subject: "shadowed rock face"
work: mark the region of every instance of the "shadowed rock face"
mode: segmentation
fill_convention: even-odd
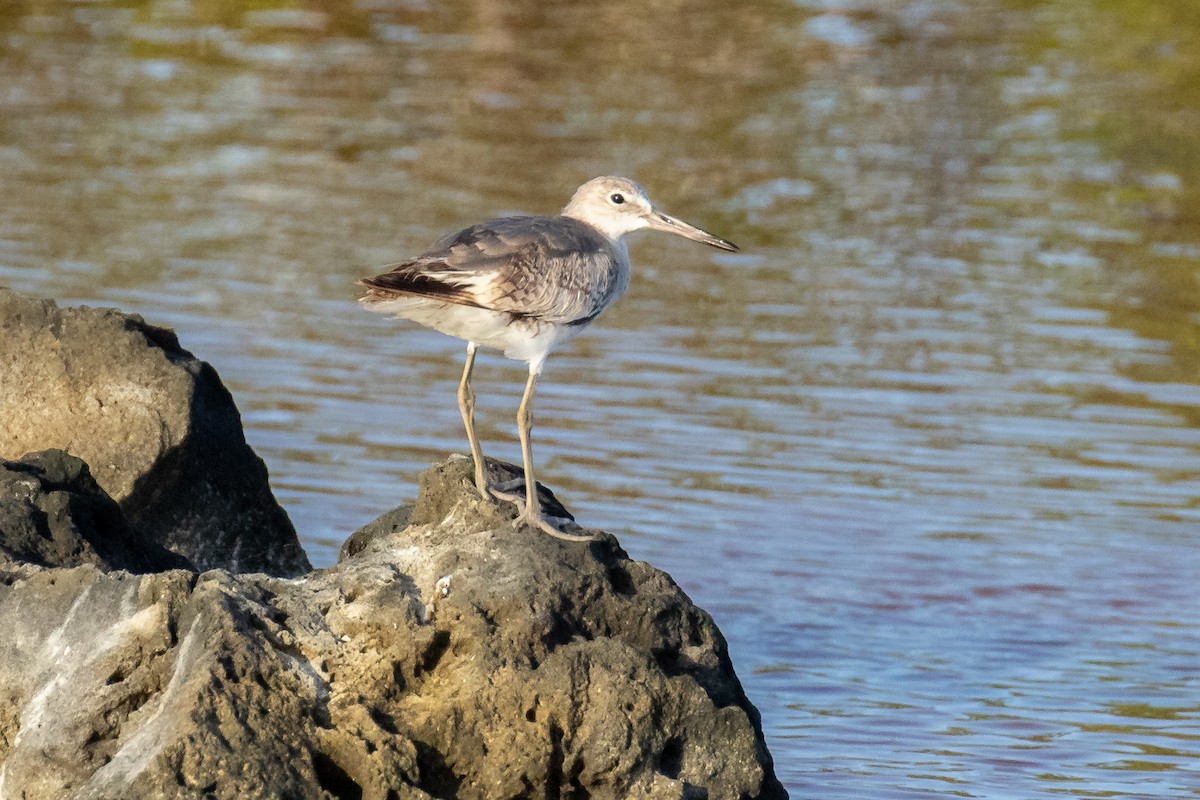
[[[27,297],[0,286],[0,458],[19,459],[27,453],[55,448],[86,460],[97,483],[118,502],[131,527],[202,569],[222,568],[237,572],[262,571],[278,575],[299,575],[310,568],[290,521],[269,490],[265,465],[246,444],[237,409],[212,367],[180,347],[174,333],[113,309],[58,308],[54,302]]]
[[[418,503],[385,516],[356,535],[354,549],[334,567],[291,580],[221,572],[104,573],[92,566],[35,570],[0,587],[0,708],[0,795],[28,798],[216,797],[449,798],[566,797],[783,798],[754,711],[734,674],[721,633],[664,572],[628,558],[611,537],[583,546],[510,526],[515,509],[484,502],[475,495],[469,460],[454,458],[424,474]]]
[[[0,567],[15,568],[22,564],[41,566],[74,566],[90,564],[104,570],[119,569],[141,573],[193,567],[186,559],[167,550],[129,526],[117,503],[97,485],[84,461],[61,451],[51,450],[28,455],[16,462],[0,460]]]

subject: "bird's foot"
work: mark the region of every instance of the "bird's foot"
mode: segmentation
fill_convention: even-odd
[[[552,520],[561,525],[573,523],[570,519],[555,517],[546,517],[538,513],[532,513],[527,507],[514,521],[514,526],[529,526],[560,540],[572,542],[586,542],[595,541],[596,537],[584,534],[571,534],[560,530],[551,523]]]
[[[558,539],[577,542],[592,541],[595,537],[564,532],[562,528],[569,526],[580,529],[573,517],[557,501],[549,491],[539,486],[539,496],[531,503],[527,495],[526,479],[522,476],[487,484],[487,497],[517,506],[520,511],[519,515],[514,522],[514,526],[532,526]],[[541,510],[548,507],[552,514],[546,514]]]
[[[496,499],[512,503],[516,505],[521,505],[525,503],[524,490],[525,484],[523,478],[518,478],[507,481],[490,484],[487,488],[487,494]],[[521,490],[520,494],[513,492],[517,489]]]

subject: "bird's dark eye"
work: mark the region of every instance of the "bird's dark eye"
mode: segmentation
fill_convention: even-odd
[[[622,204],[626,201],[623,195],[619,193],[615,193],[610,196],[610,200],[613,204],[618,205]]]

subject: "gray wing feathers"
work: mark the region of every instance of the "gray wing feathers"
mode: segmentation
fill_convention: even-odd
[[[587,322],[624,291],[628,283],[627,262],[609,239],[586,224],[566,217],[509,217],[475,225],[440,241],[432,250],[415,259],[398,264],[382,275],[362,282],[370,289],[384,292],[426,296],[440,300],[471,305],[561,324]]]

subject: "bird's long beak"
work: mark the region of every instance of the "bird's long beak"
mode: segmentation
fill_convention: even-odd
[[[673,234],[731,252],[737,252],[741,249],[735,244],[727,240],[715,236],[703,230],[664,213],[654,210],[646,218],[651,229]]]

